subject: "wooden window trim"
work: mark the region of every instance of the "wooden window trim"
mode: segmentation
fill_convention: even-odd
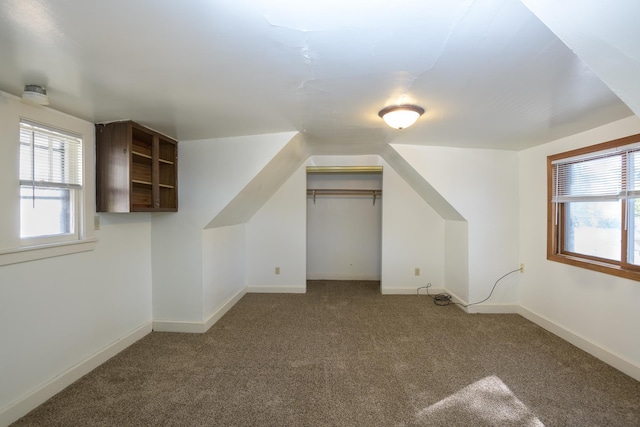
[[[559,207],[563,210],[557,214],[555,205],[552,201],[553,189],[553,173],[552,162],[561,159],[578,156],[640,142],[640,133],[594,145],[552,155],[547,157],[547,259],[553,261],[623,278],[640,281],[640,267],[625,263],[628,240],[627,233],[622,231],[622,255],[620,263],[574,253],[560,253],[560,239],[564,237],[557,234],[563,232],[555,221],[557,215],[563,215],[564,206]],[[627,216],[626,201],[623,201],[621,210]]]

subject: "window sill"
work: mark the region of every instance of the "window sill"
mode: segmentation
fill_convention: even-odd
[[[95,238],[81,240],[64,242],[33,246],[23,247],[0,251],[0,266],[14,264],[48,258],[89,251],[94,250],[98,239]]]
[[[573,256],[557,254],[548,255],[547,259],[553,261],[571,265],[607,274],[625,278],[637,281],[640,281],[640,271],[622,268],[620,266],[577,257]]]

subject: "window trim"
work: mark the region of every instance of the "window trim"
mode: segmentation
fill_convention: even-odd
[[[564,233],[564,230],[556,222],[555,202],[552,201],[553,193],[553,162],[558,160],[581,156],[600,151],[611,150],[623,146],[640,142],[640,133],[617,139],[598,144],[548,156],[547,161],[547,259],[553,261],[633,280],[640,281],[640,266],[635,266],[621,262],[615,263],[608,260],[580,254],[560,252],[558,233]],[[622,252],[627,254],[628,234],[621,229]],[[627,201],[623,199],[621,205],[621,214],[627,215]],[[558,216],[562,217],[565,205],[560,203]]]
[[[15,194],[15,204],[12,208],[11,227],[1,231],[9,238],[10,246],[0,247],[0,266],[9,265],[96,250],[99,239],[95,234],[93,219],[95,212],[95,188],[94,184],[95,170],[93,161],[95,149],[94,124],[85,121],[48,108],[35,108],[24,104],[17,98],[9,96],[8,116],[13,116],[15,128],[10,131],[4,129],[2,135],[14,134],[15,141],[19,141],[19,130],[21,121],[25,121],[47,128],[51,128],[79,136],[82,140],[82,172],[83,192],[78,201],[80,218],[78,218],[79,235],[77,239],[69,241],[46,242],[36,243],[35,241],[25,242],[20,238],[19,225],[19,144],[15,144],[14,148],[15,168],[12,182],[17,183]],[[0,110],[5,111],[4,106],[0,106]],[[6,233],[10,230],[11,234]]]
[[[83,136],[77,133],[21,117],[19,123],[20,164],[19,168],[20,182],[20,191],[24,188],[42,188],[65,189],[72,191],[72,204],[73,212],[70,218],[74,230],[70,233],[63,233],[32,236],[20,236],[20,246],[25,247],[54,244],[82,240],[84,233],[83,203],[84,197],[84,160],[85,144]],[[63,172],[61,176],[39,175],[36,179],[36,173],[43,169],[51,172],[48,165],[51,161],[51,138],[63,143],[62,157],[60,161],[65,167],[69,165],[69,172]],[[23,131],[31,135],[28,151],[31,160],[30,175],[23,176],[22,164],[23,148]],[[43,166],[41,160],[37,160],[36,138],[44,138],[44,149],[48,148],[49,155]],[[20,200],[20,207],[22,220],[22,200]]]
[[[59,241],[54,243],[33,245],[34,246],[25,246],[4,251],[0,251],[0,266],[14,264],[48,258],[77,253],[91,251],[95,249],[98,239],[94,238],[86,238],[81,240],[63,241]]]

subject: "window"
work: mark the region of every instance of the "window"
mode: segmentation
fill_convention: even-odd
[[[640,281],[640,134],[548,157],[548,259]]]
[[[80,224],[82,189],[82,139],[74,135],[26,121],[20,121],[20,238],[28,245],[80,239]]]

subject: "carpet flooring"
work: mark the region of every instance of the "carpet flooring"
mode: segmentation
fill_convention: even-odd
[[[427,296],[380,296],[379,282],[349,282],[309,281],[307,294],[247,294],[205,334],[151,333],[16,422],[18,426],[640,426],[640,382],[632,379],[518,315],[467,314],[455,306],[437,307]]]

